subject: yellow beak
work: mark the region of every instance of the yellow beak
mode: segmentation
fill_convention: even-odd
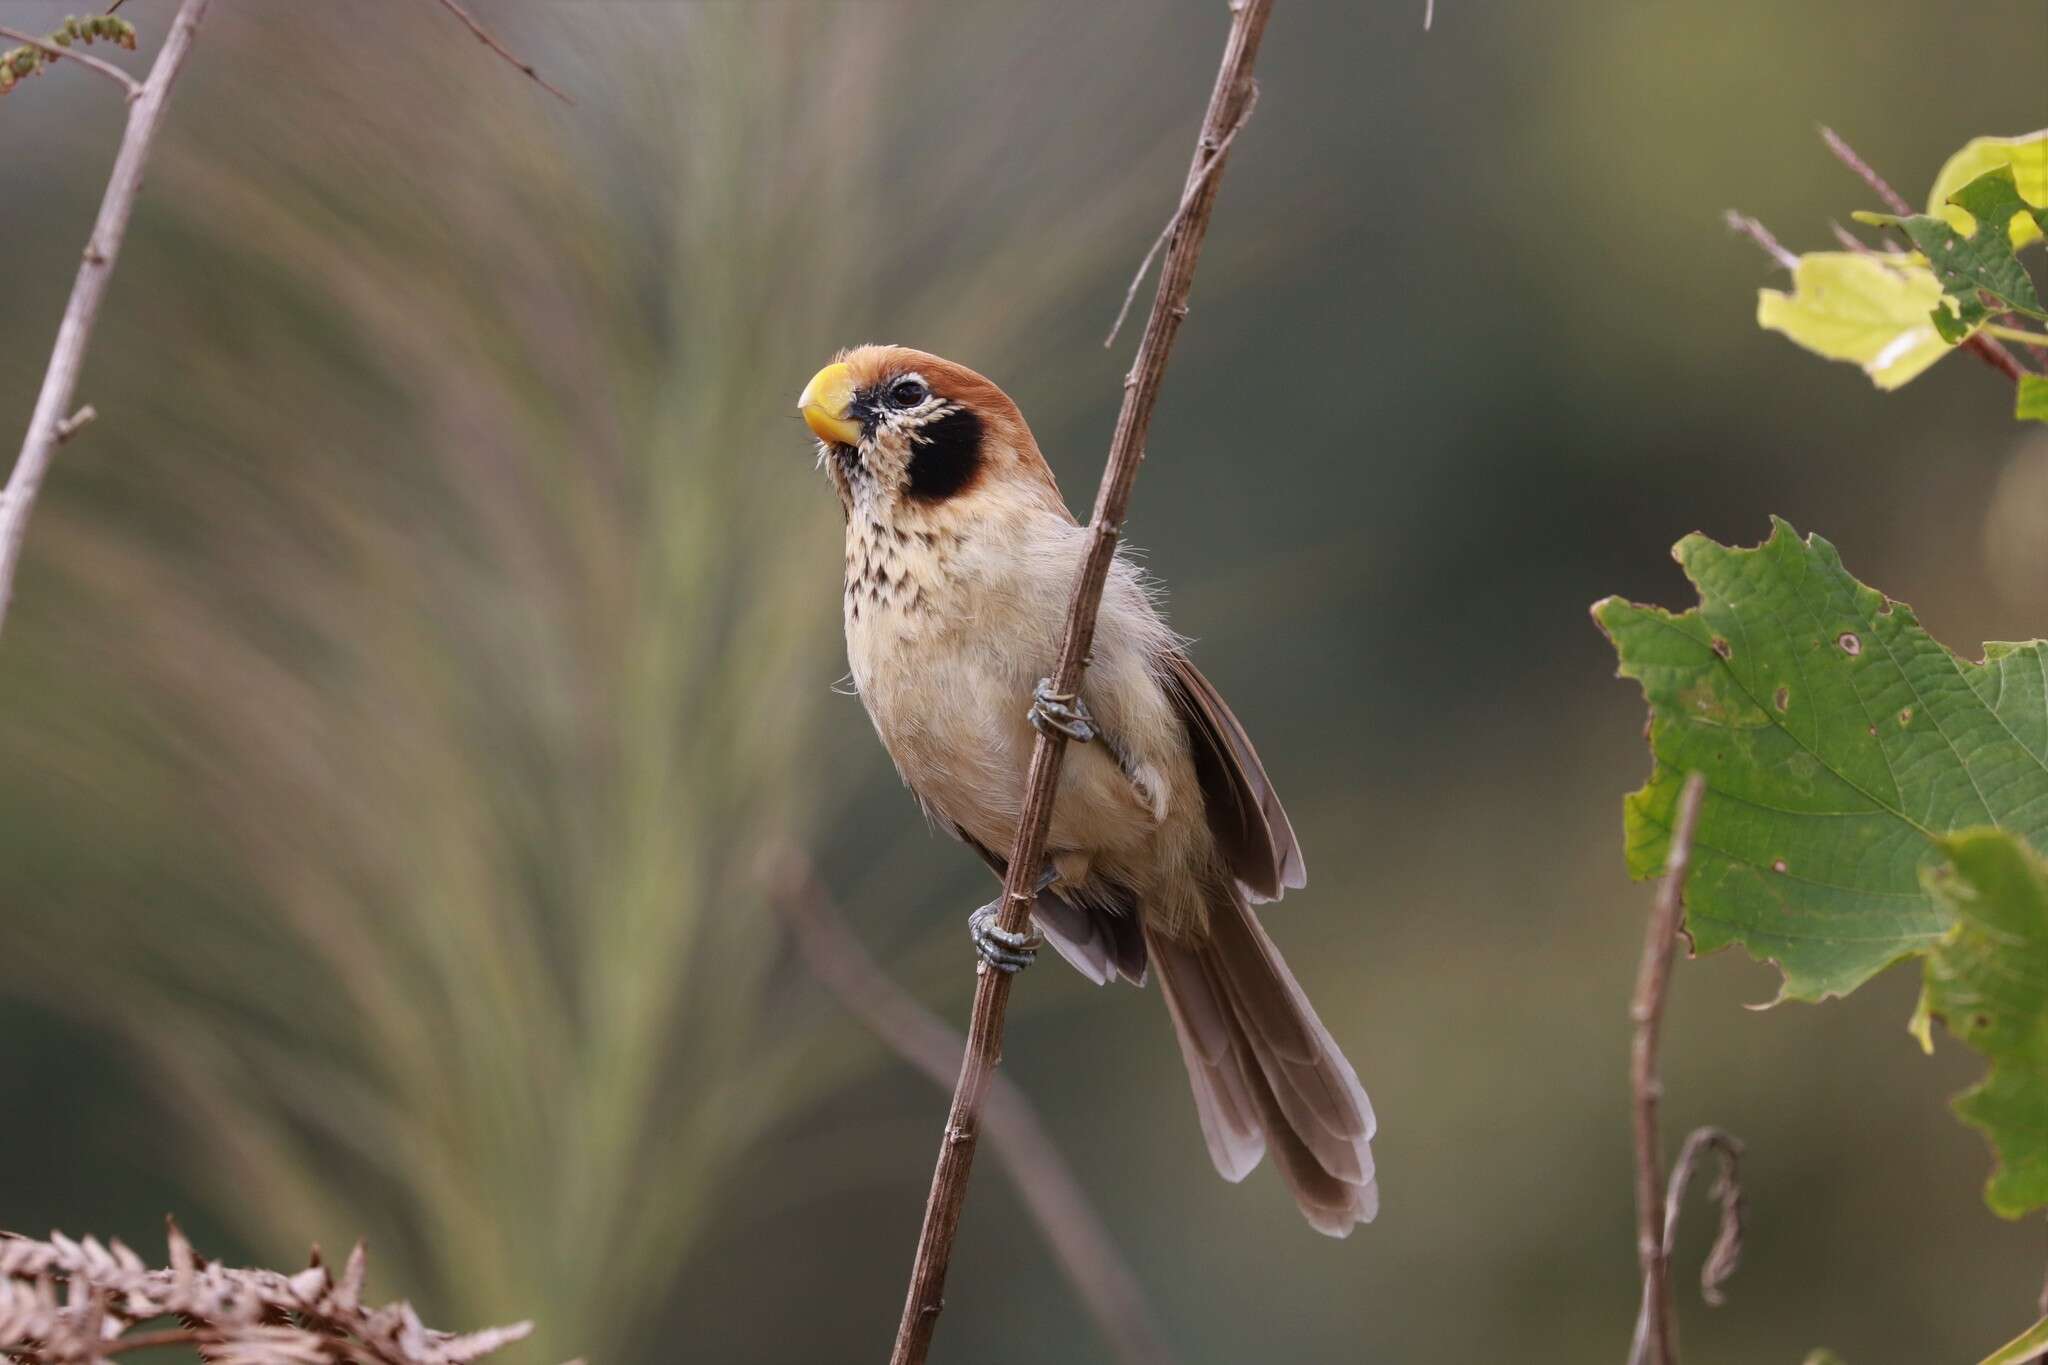
[[[808,426],[822,441],[851,446],[859,445],[862,433],[861,425],[849,417],[854,391],[852,372],[846,364],[834,363],[820,370],[804,389],[798,400],[799,409]]]

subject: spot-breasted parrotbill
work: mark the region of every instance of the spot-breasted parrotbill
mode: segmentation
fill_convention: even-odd
[[[876,344],[844,352],[814,377],[798,401],[845,514],[844,622],[852,679],[893,762],[929,817],[1001,872],[1015,836],[1035,726],[1052,725],[1085,742],[1069,748],[1059,780],[1034,925],[1066,960],[1097,984],[1157,975],[1175,1028],[1210,1156],[1226,1180],[1241,1180],[1270,1148],[1304,1215],[1317,1230],[1339,1237],[1377,1213],[1371,1105],[1353,1070],[1312,1007],[1252,908],[1305,884],[1305,869],[1290,823],[1244,730],[1163,619],[1146,577],[1121,555],[1110,570],[1080,697],[1063,699],[1047,690],[1085,540],[1016,404],[984,376],[928,353]],[[976,946],[991,965],[1012,970],[1030,960],[1031,947],[992,928],[993,904],[972,917]]]

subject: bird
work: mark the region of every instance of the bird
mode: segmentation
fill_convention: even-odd
[[[1310,1226],[1335,1238],[1376,1217],[1375,1116],[1365,1091],[1253,909],[1307,883],[1293,828],[1244,729],[1162,616],[1157,585],[1120,549],[1108,573],[1090,658],[1077,695],[1054,694],[1049,681],[1088,532],[1074,519],[1019,408],[998,385],[967,367],[909,347],[869,344],[841,351],[803,389],[797,403],[845,517],[843,615],[851,679],[893,764],[931,821],[970,847],[1001,878],[1016,832],[1035,731],[1056,730],[1074,741],[1062,766],[1029,931],[1007,935],[996,922],[1000,896],[968,917],[979,970],[1016,971],[1030,964],[1043,941],[1096,985],[1157,975],[1188,1075],[1208,1154],[1224,1180],[1241,1182],[1269,1152]]]

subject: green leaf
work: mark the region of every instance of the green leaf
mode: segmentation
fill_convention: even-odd
[[[1815,252],[1800,256],[1793,273],[1794,293],[1760,289],[1757,320],[1764,329],[1779,331],[1799,345],[1826,358],[1858,364],[1878,388],[1889,390],[1904,385],[1952,349],[1930,323],[1929,313],[1941,304],[1943,289],[1931,270],[1924,265],[1889,262],[1878,255],[1846,252]]]
[[[2021,1365],[2036,1358],[2048,1345],[2048,1316],[1983,1361],[1980,1365]]]
[[[1973,231],[1975,220],[1967,211],[1950,203],[1951,196],[1973,179],[2002,165],[2012,168],[2019,195],[2034,207],[2048,207],[2048,129],[2013,138],[1981,137],[1972,140],[1950,158],[1937,175],[1928,200],[1928,213],[1946,218],[1959,232]],[[2031,215],[2014,217],[2009,226],[2009,235],[2015,250],[2043,236],[2041,224]]]
[[[1973,216],[1978,228],[1966,237],[1941,216],[1929,215],[1901,216],[1863,213],[1853,215],[1861,222],[1898,227],[1925,257],[1947,293],[1956,301],[1953,312],[1945,303],[1934,312],[1935,325],[1952,341],[1960,341],[1994,311],[2012,311],[2044,321],[2048,318],[2025,267],[2017,260],[2007,228],[2016,215],[2048,226],[2048,209],[2035,210],[2020,196],[2011,165],[2002,165],[1975,178],[1949,196],[1949,202]],[[1984,303],[1985,294],[1995,300],[1995,306]]]
[[[2025,375],[2018,382],[2015,415],[2017,419],[2048,422],[2048,377]]]
[[[1969,830],[1940,841],[1950,865],[1927,870],[1925,884],[1954,921],[1953,930],[1929,953],[1922,1009],[1991,1062],[1988,1078],[1955,1101],[1959,1117],[1988,1136],[2001,1162],[1986,1189],[1986,1203],[2006,1217],[2016,1217],[2048,1203],[2048,865],[2012,835],[1998,830]]]
[[[1736,943],[1784,971],[1782,997],[1813,1000],[1848,992],[1893,961],[1931,948],[1951,920],[1921,880],[1921,871],[1943,859],[1938,837],[1971,826],[1994,825],[2040,843],[2048,834],[2048,663],[2042,643],[1989,647],[1982,665],[1962,661],[1922,631],[1911,609],[1854,580],[1828,543],[1775,520],[1771,539],[1755,549],[1731,549],[1694,534],[1679,543],[1675,556],[1700,591],[1700,607],[1678,614],[1609,597],[1593,613],[1618,650],[1621,675],[1639,680],[1651,707],[1652,777],[1625,802],[1626,839],[1630,871],[1646,878],[1661,868],[1675,799],[1686,772],[1700,770],[1708,782],[1688,889],[1687,929],[1701,952]]]

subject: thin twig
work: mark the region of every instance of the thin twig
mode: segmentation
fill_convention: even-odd
[[[1821,124],[1818,130],[1823,140],[1833,154],[1871,189],[1893,214],[1908,216],[1915,212],[1912,206],[1837,133],[1831,128]]]
[[[1703,1127],[1688,1134],[1673,1168],[1665,1194],[1662,1252],[1667,1266],[1675,1252],[1677,1232],[1684,1196],[1696,1168],[1705,1153],[1712,1151],[1720,1158],[1720,1170],[1711,1193],[1719,1205],[1717,1236],[1701,1271],[1701,1295],[1706,1304],[1717,1307],[1725,1302],[1723,1286],[1740,1264],[1746,1220],[1746,1200],[1740,1180],[1741,1141],[1719,1128]],[[1652,1299],[1646,1282],[1629,1355],[1630,1365],[1639,1365],[1644,1360],[1650,1328]]]
[[[1105,349],[1112,347],[1127,317],[1141,284],[1156,257],[1185,218],[1198,192],[1251,115],[1256,106],[1258,95],[1257,81],[1253,81],[1250,94],[1239,117],[1216,149],[1218,154],[1210,159],[1202,169],[1199,179],[1188,183],[1174,212],[1148,248],[1130,282],[1112,326],[1103,343]]]
[[[30,513],[60,439],[60,426],[71,405],[88,344],[106,291],[171,89],[186,59],[210,0],[183,0],[149,74],[130,104],[126,127],[62,322],[22,447],[0,499],[0,627],[4,625]]]
[[[1630,1011],[1634,1027],[1631,1067],[1634,1122],[1638,1251],[1646,1302],[1644,1338],[1652,1365],[1675,1365],[1675,1348],[1669,1285],[1669,1258],[1664,1242],[1665,1213],[1658,1125],[1661,1082],[1658,1072],[1658,1045],[1676,938],[1682,922],[1683,890],[1705,786],[1703,775],[1689,775],[1679,797],[1664,874],[1647,928]],[[1631,1365],[1643,1358],[1640,1352],[1632,1352]]]
[[[1115,551],[1173,342],[1188,310],[1187,299],[1220,182],[1226,139],[1251,96],[1253,67],[1273,0],[1231,0],[1232,19],[1225,50],[1186,183],[1197,187],[1193,203],[1169,243],[1153,306],[1132,368],[1125,378],[1125,392],[1088,531],[1088,547],[1074,585],[1050,690],[1063,694],[1077,693],[1093,638],[1097,611]],[[979,972],[964,1057],[944,1132],[890,1365],[923,1365],[943,1304],[944,1281],[967,1192],[981,1108],[1002,1049],[1004,1014],[1013,977],[1005,972]],[[998,918],[1002,930],[1019,934],[1028,922],[1041,869],[1065,740],[1056,732],[1039,734],[1034,747]]]
[[[48,40],[5,26],[0,26],[0,36],[35,48],[52,57],[72,61],[115,82],[123,88],[126,98],[131,101],[138,99],[144,87],[119,67],[88,53],[54,44]]]
[[[1909,216],[1915,212],[1912,206],[1834,130],[1824,125],[1819,128],[1821,137],[1832,153],[1870,188],[1893,214]],[[2030,371],[1998,341],[1979,332],[1961,344],[1990,366],[2004,374],[2016,385]]]
[[[77,432],[97,418],[96,408],[88,404],[83,406],[70,417],[62,420],[57,425],[55,435],[57,441],[60,445],[68,442]]]
[[[1783,269],[1790,271],[1797,267],[1799,257],[1782,246],[1775,237],[1759,220],[1731,209],[1724,212],[1724,221],[1731,230],[1750,238]]]
[[[1067,1279],[1121,1359],[1131,1365],[1170,1365],[1173,1360],[1137,1280],[1023,1091],[1002,1074],[992,1078],[984,1119],[988,1136]],[[778,902],[789,920],[795,945],[813,974],[838,1002],[898,1055],[943,1087],[957,1077],[965,1040],[888,976],[859,943],[801,853],[789,848],[780,857]]]
[[[515,55],[481,24],[459,0],[437,0],[440,4],[468,28],[472,35],[501,58],[565,104],[575,104],[569,95],[540,76],[533,65]]]
[[[1725,1303],[1724,1285],[1740,1265],[1746,1226],[1746,1201],[1740,1177],[1741,1141],[1723,1129],[1703,1126],[1690,1133],[1682,1145],[1667,1186],[1663,1246],[1667,1262],[1675,1251],[1677,1231],[1684,1197],[1694,1173],[1704,1154],[1711,1151],[1720,1158],[1719,1174],[1710,1192],[1720,1211],[1716,1239],[1701,1269],[1701,1296],[1708,1305],[1717,1307]]]

